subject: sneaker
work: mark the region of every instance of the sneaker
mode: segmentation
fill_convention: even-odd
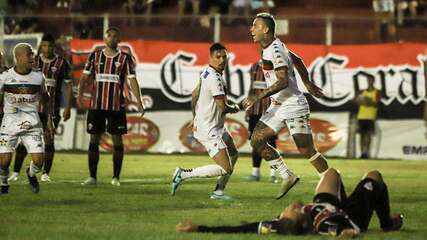
[[[388,227],[382,228],[382,230],[386,232],[391,231],[396,231],[400,230],[403,224],[403,215],[401,214],[397,214],[392,216],[391,217],[391,225]]]
[[[229,196],[223,193],[221,194],[219,194],[215,192],[214,191],[210,197],[210,199],[221,200],[230,200],[233,199]]]
[[[40,190],[39,184],[36,176],[31,177],[29,174],[29,168],[27,168],[26,172],[30,186],[31,191],[34,193],[38,193]]]
[[[51,180],[48,174],[47,173],[43,173],[45,174],[42,174],[41,179],[42,182],[51,182]]]
[[[283,197],[300,179],[299,177],[292,174],[288,179],[283,179],[283,180],[280,191],[276,196],[276,200],[277,200]]]
[[[18,180],[19,174],[18,172],[13,172],[12,174],[8,179],[9,182],[14,182]]]
[[[251,175],[247,177],[247,180],[252,182],[256,182],[255,181],[257,182],[260,181],[260,176]]]
[[[270,176],[269,181],[269,182],[274,183],[279,183],[279,181],[277,177],[273,175],[274,176]]]
[[[9,186],[10,185],[2,185],[0,188],[0,194],[8,194]]]
[[[95,178],[91,177],[87,178],[83,183],[82,181],[81,185],[84,186],[96,185],[96,181],[97,182]]]
[[[178,187],[182,182],[183,181],[181,177],[182,168],[177,167],[173,175],[172,181],[171,194],[171,195],[175,195],[175,193]]]
[[[117,187],[121,185],[119,179],[115,177],[113,177],[111,183],[113,186],[117,186]]]

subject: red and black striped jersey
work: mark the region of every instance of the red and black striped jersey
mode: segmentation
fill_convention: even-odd
[[[121,111],[125,111],[125,103],[124,90],[127,83],[126,79],[134,78],[136,77],[135,70],[135,64],[130,55],[120,50],[113,56],[106,56],[104,50],[95,50],[90,55],[85,65],[83,73],[85,74],[94,76],[95,81],[93,88],[90,106],[90,109],[100,110]]]
[[[251,90],[253,90],[255,94],[259,94],[263,92],[267,87],[267,86],[262,68],[262,62],[260,61],[256,63],[254,63],[251,67],[250,71],[251,85]],[[270,99],[269,97],[265,97],[265,98],[255,103],[252,107],[247,110],[248,115],[263,115],[270,105]]]
[[[56,55],[53,59],[46,60],[40,56],[36,56],[34,64],[34,68],[40,70],[43,74],[45,78],[45,84],[49,92],[55,95],[50,97],[54,100],[53,105],[54,110],[54,114],[59,114],[60,103],[62,96],[62,87],[64,83],[71,83],[71,68],[69,62],[60,56]],[[39,112],[44,112],[45,108],[41,102],[39,109]]]

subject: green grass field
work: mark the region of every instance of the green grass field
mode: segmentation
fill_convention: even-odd
[[[209,200],[209,195],[215,184],[215,179],[192,180],[184,183],[173,198],[169,193],[171,176],[176,166],[191,167],[213,162],[206,156],[166,155],[126,155],[122,174],[122,187],[115,187],[110,184],[112,169],[111,155],[106,154],[101,156],[98,174],[98,185],[93,187],[81,187],[80,182],[87,177],[87,169],[86,154],[56,154],[51,178],[54,182],[41,184],[40,194],[31,194],[23,170],[17,183],[12,183],[9,195],[0,195],[0,239],[232,239],[278,239],[284,236],[234,235],[191,234],[175,233],[175,226],[179,221],[191,220],[195,223],[211,225],[230,224],[238,224],[242,221],[254,221],[274,218],[290,201],[299,199],[309,203],[318,177],[308,161],[301,159],[287,160],[288,165],[303,178],[300,183],[280,201],[273,200],[279,185],[268,183],[268,173],[267,164],[263,163],[263,177],[259,183],[250,183],[245,180],[251,169],[249,157],[242,157],[237,164],[236,169],[226,191],[234,198],[230,201]],[[380,231],[376,217],[373,218],[369,232],[361,236],[362,239],[427,239],[427,229],[425,221],[427,214],[427,161],[387,161],[329,160],[330,165],[341,170],[347,191],[351,190],[364,172],[373,169],[378,169],[382,171],[389,186],[392,205],[392,210],[404,213],[405,219],[402,232],[384,233]],[[291,238],[306,239],[326,239],[321,236],[304,236]]]

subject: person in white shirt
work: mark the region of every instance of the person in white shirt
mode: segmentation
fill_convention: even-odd
[[[2,195],[8,193],[9,187],[8,183],[9,167],[13,153],[19,139],[25,146],[31,155],[32,159],[30,166],[27,170],[27,174],[32,192],[36,193],[39,192],[39,185],[35,174],[39,172],[43,165],[44,148],[43,129],[38,113],[39,102],[43,100],[48,110],[48,119],[45,131],[52,137],[54,133],[52,119],[52,102],[46,89],[44,76],[41,72],[32,69],[33,60],[33,51],[30,45],[26,43],[20,43],[15,46],[13,51],[16,63],[14,67],[4,72],[0,76],[0,91],[3,92],[3,109],[4,115],[0,129],[0,187]]]
[[[224,125],[225,115],[228,113],[236,113],[241,109],[235,104],[230,104],[227,100],[226,91],[226,84],[222,76],[223,71],[227,63],[227,52],[225,47],[219,43],[215,43],[210,48],[210,57],[209,66],[205,68],[202,72],[198,83],[192,94],[192,104],[193,120],[192,124],[194,137],[205,147],[210,157],[214,160],[216,164],[203,166],[190,169],[176,168],[172,181],[172,187],[171,194],[174,195],[178,187],[184,180],[197,177],[216,177],[221,176],[218,180],[216,188],[211,198],[216,199],[227,199],[230,197],[224,194],[224,189],[229,177],[238,158],[238,153],[231,137]]]
[[[251,28],[251,32],[254,42],[260,44],[262,51],[262,66],[267,85],[267,89],[260,94],[256,94],[250,93],[241,105],[246,109],[250,108],[254,103],[259,101],[269,95],[271,99],[271,105],[263,115],[257,124],[253,132],[251,140],[251,146],[280,174],[283,179],[282,185],[276,199],[280,199],[299,181],[299,177],[294,174],[286,165],[280,155],[279,151],[268,144],[268,140],[277,135],[283,127],[287,127],[295,142],[300,152],[309,159],[311,163],[320,174],[326,171],[328,167],[326,160],[314,147],[309,120],[309,105],[304,95],[298,88],[294,70],[294,66],[298,71],[302,80],[309,93],[317,97],[323,97],[322,90],[310,82],[308,72],[302,60],[296,55],[288,50],[284,44],[275,36],[275,21],[272,15],[268,13],[260,13],[256,17]]]

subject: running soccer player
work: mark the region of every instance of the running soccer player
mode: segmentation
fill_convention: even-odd
[[[190,169],[176,168],[173,177],[171,194],[174,195],[178,187],[183,181],[191,178],[210,177],[215,177],[222,176],[218,179],[216,188],[211,198],[216,199],[227,199],[230,197],[224,194],[224,189],[232,172],[238,157],[238,153],[234,144],[233,140],[224,125],[225,115],[228,113],[236,113],[241,109],[235,104],[230,104],[227,100],[226,94],[227,92],[222,74],[227,63],[227,50],[221,43],[215,43],[209,48],[210,56],[209,66],[203,70],[198,83],[192,94],[193,130],[194,136],[206,149],[210,157],[214,160],[216,164],[202,166]]]
[[[260,44],[262,51],[263,72],[267,83],[267,88],[261,94],[249,94],[242,104],[245,109],[250,108],[255,103],[267,96],[271,97],[271,105],[263,115],[253,131],[251,141],[251,145],[281,176],[283,180],[280,190],[276,197],[277,200],[282,197],[299,181],[299,177],[294,174],[285,164],[277,149],[268,144],[268,140],[276,136],[282,128],[287,127],[295,142],[300,152],[307,158],[320,174],[328,169],[328,165],[325,158],[315,149],[313,142],[309,120],[309,105],[303,93],[298,89],[294,69],[294,63],[308,91],[313,95],[317,97],[323,96],[321,89],[309,81],[309,76],[306,67],[300,58],[288,50],[285,45],[275,35],[275,21],[272,15],[268,13],[260,13],[256,17],[251,28],[251,32],[254,42]]]
[[[106,131],[111,134],[114,146],[113,161],[113,176],[111,184],[115,186],[120,186],[120,174],[122,166],[124,151],[122,140],[122,135],[127,133],[127,129],[126,110],[124,92],[124,86],[127,80],[130,82],[130,89],[136,98],[138,109],[142,117],[145,111],[142,103],[139,86],[136,78],[135,65],[130,55],[117,48],[120,41],[120,30],[114,27],[110,27],[105,33],[104,40],[106,47],[101,50],[96,50],[91,53],[87,61],[80,81],[79,92],[79,100],[82,97],[83,91],[90,82],[91,77],[96,80],[93,85],[93,92],[87,116],[87,131],[90,135],[90,141],[88,153],[88,162],[90,177],[83,182],[82,185],[95,185],[97,176],[97,168],[99,160],[99,146],[101,135]]]
[[[1,193],[8,193],[9,188],[8,181],[9,167],[14,150],[19,139],[26,147],[32,158],[30,165],[26,172],[28,177],[32,192],[36,193],[40,191],[36,173],[40,172],[43,165],[44,155],[43,127],[37,111],[42,97],[47,108],[47,125],[45,130],[50,137],[53,137],[52,106],[50,98],[45,86],[45,82],[42,72],[31,69],[34,60],[33,55],[33,51],[30,45],[26,43],[19,43],[14,47],[13,52],[16,66],[4,72],[0,76],[0,89],[3,93],[3,109],[4,115],[0,129],[0,179]]]
[[[41,42],[39,55],[35,59],[34,68],[39,69],[44,75],[47,89],[51,95],[54,102],[52,103],[54,108],[53,117],[53,123],[56,130],[61,119],[60,110],[62,95],[62,85],[65,83],[67,87],[66,97],[67,103],[63,113],[63,118],[66,122],[70,117],[70,112],[73,95],[72,91],[71,70],[70,64],[63,57],[56,55],[54,51],[55,47],[55,40],[50,34],[45,34],[43,37]],[[55,152],[54,139],[47,134],[45,134],[45,150],[43,171],[40,181],[49,182],[51,181],[49,176],[53,161]],[[20,170],[27,154],[26,147],[20,143],[16,149],[14,165],[14,171],[9,178],[9,181],[16,181],[18,178]],[[47,118],[46,117],[46,107],[41,103],[39,110],[39,115],[44,127],[46,127]]]

